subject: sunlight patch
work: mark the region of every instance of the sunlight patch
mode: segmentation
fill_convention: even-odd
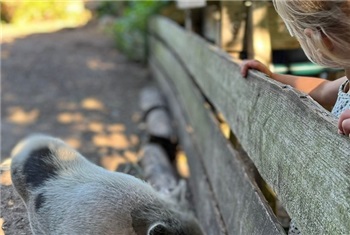
[[[122,157],[121,156],[116,154],[117,155],[106,156],[102,157],[100,162],[101,166],[108,170],[112,171],[116,171],[119,165],[126,162],[126,160]]]
[[[9,108],[9,114],[7,118],[7,120],[13,123],[21,125],[26,125],[34,123],[38,119],[39,115],[39,110],[37,109],[33,109],[29,111],[25,111],[23,108],[19,107],[13,107]]]
[[[80,113],[71,113],[66,112],[59,114],[57,117],[58,122],[65,124],[73,123],[74,122],[80,122],[84,119],[82,114]]]
[[[0,185],[4,186],[8,186],[12,184],[11,175],[10,171],[8,170],[6,171],[4,171],[0,173]]]
[[[93,70],[110,70],[115,68],[116,66],[116,64],[111,62],[104,62],[99,59],[89,59],[87,62],[87,67]]]
[[[114,125],[109,125],[107,128],[108,131],[113,132],[121,132],[125,131],[126,128],[125,127],[123,124],[112,124]]]
[[[100,101],[94,98],[88,98],[84,99],[81,103],[81,105],[84,109],[91,110],[103,110],[105,109],[104,104]]]
[[[89,123],[88,127],[90,131],[99,133],[104,131],[104,124],[103,124],[100,122],[92,121],[94,122]]]
[[[98,134],[100,135],[95,135],[93,138],[93,142],[96,146],[101,147],[112,147],[118,149],[125,149],[131,146],[126,136],[122,134],[113,133],[115,134],[106,135]]]
[[[138,156],[135,152],[129,151],[125,151],[124,156],[128,161],[129,162],[133,163],[137,163],[139,159]]]
[[[81,141],[77,138],[72,138],[74,137],[65,139],[64,140],[67,144],[73,148],[77,149],[81,147]]]

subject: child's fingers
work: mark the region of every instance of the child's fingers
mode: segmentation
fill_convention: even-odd
[[[249,69],[255,69],[260,70],[260,65],[258,61],[254,60],[245,60],[240,64],[241,68],[241,73],[243,77],[246,77]]]
[[[350,134],[350,119],[345,119],[342,123],[342,128],[343,134],[349,136]]]
[[[241,68],[241,73],[243,77],[246,77],[247,76],[247,72],[250,67],[249,66],[249,61],[244,61],[240,64]]]
[[[350,131],[350,109],[349,109],[345,111],[340,115],[338,122],[338,132],[341,134],[349,135]]]

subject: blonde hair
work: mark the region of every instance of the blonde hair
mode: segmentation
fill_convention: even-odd
[[[326,1],[318,0],[273,0],[275,8],[278,13],[284,21],[291,35],[296,37],[300,43],[304,51],[310,60],[318,64],[329,67],[350,67],[350,5],[348,0],[330,0]],[[305,35],[305,29],[309,29],[313,31],[309,36]],[[327,41],[332,43],[330,45]]]

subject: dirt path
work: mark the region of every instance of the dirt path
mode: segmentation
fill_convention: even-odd
[[[1,161],[6,163],[1,164],[1,222],[5,234],[31,234],[25,212],[24,206],[13,190],[9,179],[8,166],[5,160],[9,157],[11,149],[20,139],[32,133],[44,133],[59,137],[65,140],[93,162],[111,170],[115,170],[118,164],[127,161],[136,161],[140,138],[140,131],[137,127],[140,116],[138,102],[140,89],[150,84],[146,67],[139,64],[130,62],[115,49],[113,40],[100,30],[93,24],[77,29],[66,29],[54,33],[33,35],[3,43],[1,50],[1,92]]]

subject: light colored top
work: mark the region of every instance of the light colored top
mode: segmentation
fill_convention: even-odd
[[[346,87],[349,86],[349,80],[348,80],[342,84],[339,88],[338,95],[338,97],[334,106],[332,110],[332,114],[339,118],[339,117],[345,110],[350,109],[350,93],[346,92],[344,92]]]

